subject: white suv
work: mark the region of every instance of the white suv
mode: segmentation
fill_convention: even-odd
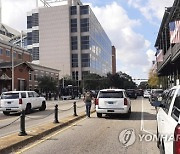
[[[102,89],[104,90],[100,90],[95,101],[96,107],[97,118],[98,117],[102,117],[102,114],[127,114],[128,118],[130,116],[131,112],[131,102],[129,98],[127,96],[125,90],[121,89]]]
[[[46,101],[44,97],[40,97],[35,91],[10,91],[8,92],[4,92],[1,94],[0,103],[0,110],[1,112],[2,110],[5,115],[9,115],[11,111],[12,112],[18,112],[24,110],[27,112],[25,113],[30,113],[31,111],[31,109],[35,109],[38,108],[40,110],[45,110],[46,108]]]
[[[176,86],[172,88],[163,96],[163,99],[160,105],[160,107],[157,114],[157,139],[158,137],[157,145],[160,149],[160,153],[169,154],[180,154],[180,126],[179,122],[180,108],[180,86]]]

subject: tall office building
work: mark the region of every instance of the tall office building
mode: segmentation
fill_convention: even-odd
[[[95,73],[100,75],[104,75],[111,71],[112,74],[112,47],[111,42],[91,9],[89,5],[84,5],[78,0],[67,0],[66,4],[56,6],[48,7],[44,7],[35,9],[28,13],[27,18],[27,37],[28,49],[33,55],[33,60],[39,60],[40,64],[57,69],[61,70],[60,76],[70,75],[77,80],[81,80],[83,76],[89,73]]]

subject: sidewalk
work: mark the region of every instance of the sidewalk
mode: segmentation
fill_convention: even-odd
[[[61,119],[60,123],[50,123],[44,124],[40,126],[29,129],[26,130],[27,135],[25,136],[18,136],[18,133],[11,134],[11,135],[0,138],[0,153],[9,153],[18,149],[28,144],[40,139],[45,136],[51,133],[52,133],[57,130],[67,126],[73,123],[78,120],[82,119],[82,118],[86,117],[85,113],[83,112],[76,116],[70,116],[63,119]],[[92,109],[91,113],[94,113],[95,111],[96,110]]]

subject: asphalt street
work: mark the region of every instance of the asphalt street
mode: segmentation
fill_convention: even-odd
[[[97,154],[102,153],[107,154],[111,153],[116,154],[157,154],[160,152],[156,146],[156,110],[150,105],[148,100],[140,97],[135,100],[132,100],[132,113],[129,119],[123,116],[117,116],[109,117],[105,115],[101,118],[97,118],[95,113],[91,115],[91,118],[84,118],[70,126],[64,128],[54,133],[49,136],[44,137],[44,138],[17,151],[11,152],[17,154],[21,153],[26,154],[47,154],[51,153],[58,154],[84,154],[88,153],[93,154]]]
[[[33,110],[34,111],[30,114],[26,115],[25,121],[25,125],[26,129],[39,126],[49,122],[53,122],[54,120],[54,113],[55,105],[58,104],[58,110],[59,108],[58,115],[59,121],[63,118],[74,114],[73,107],[73,103],[76,101],[77,103],[77,114],[86,110],[85,109],[84,103],[82,100],[66,100],[62,101],[47,101],[47,108],[45,111]],[[0,137],[4,137],[20,131],[20,114],[13,114],[9,116],[5,116],[1,111],[0,114]]]

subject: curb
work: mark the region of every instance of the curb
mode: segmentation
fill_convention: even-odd
[[[86,115],[81,113],[79,116],[73,117],[75,116],[70,116],[66,118],[62,119],[60,123],[48,123],[40,126],[33,129],[31,127],[31,130],[27,130],[27,134],[29,135],[23,136],[18,136],[18,133],[15,133],[9,136],[0,138],[0,153],[11,153],[11,152],[16,150],[24,146],[42,138],[45,136],[50,134],[59,129],[61,129],[85,117],[86,117]],[[93,113],[96,111],[94,110],[90,112]]]

